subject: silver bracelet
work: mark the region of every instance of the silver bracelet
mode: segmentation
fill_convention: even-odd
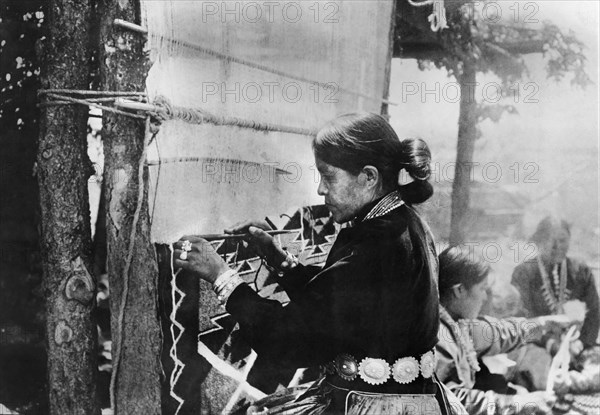
[[[221,305],[225,305],[228,299],[234,290],[240,285],[245,283],[243,279],[238,275],[236,271],[230,269],[219,276],[215,281],[213,288]]]
[[[228,269],[228,270],[224,272],[217,277],[213,283],[213,290],[216,292],[220,290],[237,272],[236,271],[232,269]]]
[[[221,305],[225,305],[228,299],[235,289],[239,286],[245,283],[237,274],[229,281],[217,295],[217,297]]]

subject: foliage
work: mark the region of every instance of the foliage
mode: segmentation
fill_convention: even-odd
[[[446,69],[449,76],[454,76],[460,81],[464,65],[474,64],[478,73],[494,73],[501,81],[503,90],[509,90],[511,85],[529,74],[522,55],[530,53],[542,53],[546,60],[546,72],[548,77],[558,82],[564,79],[566,74],[573,74],[571,84],[584,88],[592,83],[586,71],[585,45],[576,37],[572,30],[567,33],[563,32],[555,23],[544,21],[539,28],[530,28],[531,24],[510,22],[495,22],[482,16],[480,9],[476,9],[469,2],[448,15],[448,28],[439,33],[438,39],[444,51],[429,60],[419,60],[419,68],[424,69],[434,66],[440,69]],[[478,104],[478,122],[487,119],[498,122],[503,112],[516,113],[514,106],[497,104],[489,106]]]
[[[0,131],[17,130],[32,128],[37,128],[38,112],[36,106],[39,83],[40,66],[36,52],[36,45],[45,38],[44,21],[45,1],[25,1],[0,3],[0,59]]]
[[[472,7],[463,6],[448,16],[448,28],[440,32],[439,39],[445,52],[431,60],[437,68],[445,68],[451,76],[460,76],[464,63],[473,63],[477,65],[477,71],[483,73],[492,72],[506,83],[514,82],[528,72],[522,56],[527,53],[543,53],[547,59],[546,66],[547,75],[557,81],[562,80],[565,74],[574,73],[573,83],[584,88],[592,82],[585,71],[586,59],[584,53],[585,46],[575,35],[572,30],[565,34],[557,25],[547,21],[543,22],[540,28],[534,29],[529,27],[524,23],[505,22],[503,23],[493,22],[488,18],[483,18],[478,10]],[[428,64],[424,61],[420,61],[421,68],[425,68]]]
[[[585,46],[582,42],[578,40],[571,29],[568,33],[564,33],[555,25],[546,21],[542,30],[542,37],[544,40],[544,55],[548,57],[547,66],[547,72],[548,76],[558,81],[562,80],[565,74],[569,72],[573,72],[574,76],[570,83],[583,87],[586,87],[592,83],[589,77],[585,71],[586,58],[583,53]]]

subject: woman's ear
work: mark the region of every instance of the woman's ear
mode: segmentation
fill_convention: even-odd
[[[379,185],[379,179],[380,177],[379,172],[377,168],[371,165],[366,165],[362,168],[361,173],[364,174],[365,179],[365,183],[370,189]]]
[[[466,293],[466,289],[464,285],[462,284],[456,284],[452,287],[452,291],[453,293],[455,298],[461,299],[463,298],[465,293]]]

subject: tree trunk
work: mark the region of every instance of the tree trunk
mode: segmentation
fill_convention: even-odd
[[[383,98],[386,100],[389,100],[389,94],[391,78],[391,71],[392,61],[394,49],[394,42],[396,23],[396,2],[394,2],[392,6],[390,29],[388,39],[388,54],[386,59],[386,63],[384,73],[384,94]],[[381,115],[385,117],[389,122],[389,104],[384,102],[381,106]]]
[[[105,144],[105,191],[108,263],[110,293],[113,369],[111,385],[111,401],[115,414],[160,414],[160,348],[161,344],[160,323],[158,317],[158,271],[155,248],[151,242],[148,207],[147,168],[139,169],[140,162],[144,163],[144,122],[124,116],[104,113],[102,137]],[[139,2],[132,0],[102,0],[99,5],[99,11],[102,21],[100,37],[101,57],[101,76],[103,89],[111,91],[144,91],[148,64],[143,48],[146,39],[138,33],[131,32],[112,26],[115,18],[139,24]]]
[[[475,62],[465,61],[462,74],[457,77],[460,85],[461,93],[458,139],[456,160],[455,175],[453,183],[451,203],[451,221],[450,244],[455,245],[465,242],[470,214],[470,189],[471,173],[473,165],[473,159],[477,128],[475,91],[476,77]]]
[[[46,299],[49,394],[50,412],[54,414],[100,414],[96,391],[97,368],[96,349],[96,325],[93,318],[95,282],[91,272],[91,236],[87,181],[92,171],[87,154],[87,107],[69,106],[46,107],[41,113],[40,136],[37,160],[41,210],[41,247],[43,258],[44,287]],[[89,63],[90,53],[89,32],[91,16],[90,3],[68,0],[52,0],[48,6],[48,37],[44,52],[46,61],[44,66],[42,84],[45,88],[72,89],[87,89],[89,78]]]

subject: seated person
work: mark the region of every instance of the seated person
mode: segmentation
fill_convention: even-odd
[[[549,216],[539,223],[531,239],[537,245],[539,253],[536,257],[526,261],[515,268],[511,282],[520,292],[522,303],[520,315],[527,317],[564,313],[564,304],[570,300],[581,300],[585,305],[587,310],[579,338],[570,344],[571,355],[575,358],[585,349],[593,349],[596,344],[600,327],[600,309],[597,289],[591,269],[583,263],[567,256],[570,240],[570,226],[566,221]],[[548,370],[534,363],[541,361],[550,361],[560,342],[560,334],[546,338],[541,347],[532,345],[518,358],[522,364],[520,370],[521,383],[528,388],[543,388],[547,381]]]
[[[458,247],[451,247],[441,253],[439,259],[440,318],[441,322],[436,353],[438,359],[436,372],[441,382],[454,392],[471,415],[501,412],[506,408],[512,406],[520,413],[528,413],[532,411],[549,413],[554,400],[554,394],[543,392],[528,392],[514,395],[502,394],[489,390],[475,390],[475,374],[481,369],[477,358],[509,352],[530,341],[534,341],[540,338],[546,328],[569,323],[564,316],[537,317],[533,319],[513,318],[502,320],[484,316],[477,318],[481,308],[487,296],[489,265],[469,258],[468,250],[462,250]]]
[[[565,221],[549,216],[541,221],[531,239],[538,246],[539,254],[534,258],[526,261],[515,268],[511,283],[519,290],[522,300],[523,314],[528,317],[543,315],[562,313],[564,304],[571,299],[578,299],[586,304],[587,312],[577,345],[573,345],[572,350],[580,352],[585,348],[590,348],[597,344],[597,340],[600,327],[600,310],[598,294],[593,275],[589,267],[583,263],[567,256],[570,240],[570,225]]]

